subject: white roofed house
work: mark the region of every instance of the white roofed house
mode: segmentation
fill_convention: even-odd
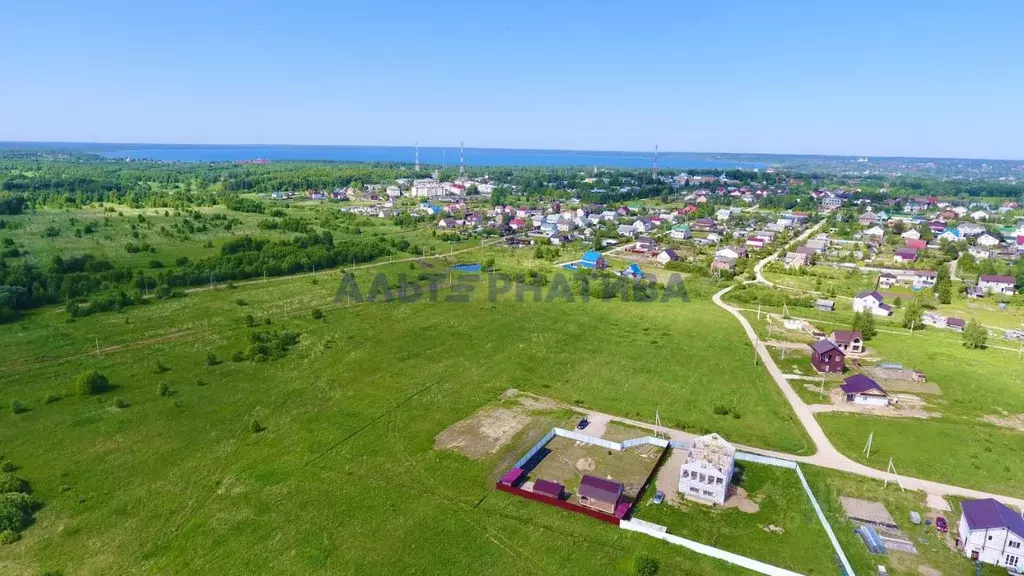
[[[976,245],[988,248],[994,247],[999,245],[1000,241],[992,235],[985,233],[978,237],[976,241]]]
[[[678,489],[685,497],[721,505],[725,502],[734,469],[735,448],[717,434],[711,434],[695,438],[689,447],[685,462],[681,464]]]
[[[919,231],[915,229],[911,229],[901,233],[901,237],[905,239],[916,240],[920,239],[921,235]]]
[[[853,301],[853,310],[856,312],[870,312],[875,315],[884,316],[890,316],[892,313],[892,307],[884,303],[883,297],[877,291],[865,291],[857,294]]]
[[[881,238],[884,234],[884,230],[878,226],[874,226],[862,232],[866,236]]]

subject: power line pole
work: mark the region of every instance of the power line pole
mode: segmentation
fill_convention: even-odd
[[[872,444],[873,438],[873,430],[869,435],[868,439],[863,452],[865,453],[866,459],[870,459],[870,452]]]

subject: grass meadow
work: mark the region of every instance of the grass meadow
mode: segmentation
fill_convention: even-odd
[[[0,548],[0,573],[21,575],[52,569],[78,574],[189,573],[250,574],[446,573],[514,572],[542,574],[625,573],[639,551],[658,557],[665,573],[730,574],[736,570],[669,545],[492,490],[508,454],[477,460],[433,450],[433,437],[512,387],[650,421],[658,409],[665,423],[698,432],[713,429],[736,441],[805,454],[813,447],[763,369],[752,364],[750,344],[732,318],[704,298],[664,304],[499,301],[333,304],[340,273],[335,270],[312,276],[246,283],[77,319],[69,324],[57,306],[32,312],[21,322],[1,326],[0,383],[4,403],[19,399],[30,411],[0,413],[0,445],[45,505],[18,543]],[[264,330],[288,329],[301,333],[299,343],[279,359],[262,362],[229,360],[248,345],[247,314]],[[65,395],[77,374],[92,368],[108,376],[113,389],[99,396]],[[411,271],[397,263],[358,272],[364,287],[376,271]],[[715,415],[719,403],[740,417]],[[253,419],[266,429],[252,433]],[[207,365],[211,351],[221,363]]]

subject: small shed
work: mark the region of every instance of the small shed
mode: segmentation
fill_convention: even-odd
[[[538,479],[534,483],[532,492],[558,500],[561,499],[563,491],[563,485],[559,483],[542,479]]]
[[[500,480],[500,484],[507,486],[513,486],[522,478],[524,473],[523,469],[519,468],[511,468]]]
[[[579,497],[580,505],[611,514],[613,514],[624,493],[624,488],[621,483],[611,480],[588,475],[584,475],[580,482]]]
[[[818,299],[816,303],[816,309],[820,311],[833,312],[835,309],[835,303],[833,300],[825,299]]]

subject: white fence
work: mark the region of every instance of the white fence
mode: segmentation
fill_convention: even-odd
[[[819,504],[813,494],[799,466],[795,466],[796,473],[815,510],[815,511],[825,530],[834,548],[847,575],[854,576],[853,570],[838,541]]]
[[[755,454],[738,451],[735,454],[735,460],[746,461],[761,464],[786,468],[793,469],[797,468],[797,463],[793,461]]]
[[[621,520],[619,526],[624,529],[645,534],[664,541],[687,548],[700,554],[716,558],[759,573],[771,576],[800,576],[799,573],[794,572],[717,548],[667,533],[664,527],[659,526],[655,528],[650,527],[650,523],[641,523],[634,520]]]
[[[528,461],[542,448],[555,436],[555,430],[551,430],[544,435],[512,468],[523,468]]]
[[[652,445],[664,448],[668,446],[670,442],[666,439],[658,438],[648,436],[627,440],[623,442],[615,442],[592,436],[572,431],[559,428],[553,428],[554,435],[581,442],[602,447],[611,450],[620,451],[640,445]]]

